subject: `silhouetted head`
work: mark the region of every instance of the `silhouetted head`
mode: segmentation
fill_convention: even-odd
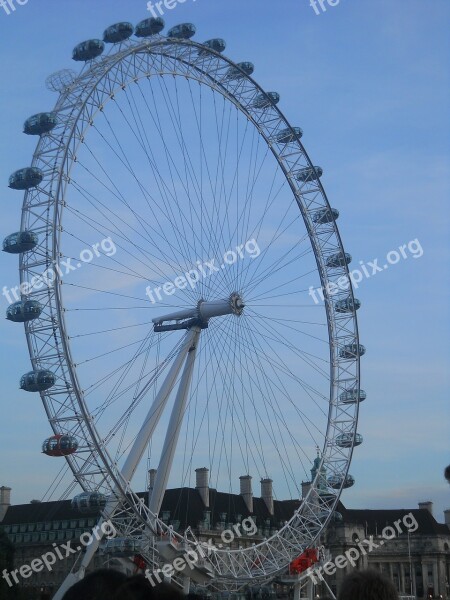
[[[378,572],[373,570],[365,570],[363,571],[355,571],[346,576],[343,581],[337,599],[340,600],[399,600],[397,591],[393,583]]]
[[[129,578],[116,589],[113,598],[107,600],[184,600],[184,595],[171,585],[166,583],[160,583],[156,585],[152,585],[143,575],[136,575]]]
[[[80,581],[73,585],[63,596],[63,600],[110,600],[112,596],[120,585],[126,581],[127,577],[121,572],[110,569],[99,569],[88,574]]]
[[[447,481],[450,483],[450,465],[449,465],[445,468],[444,473],[444,475]]]

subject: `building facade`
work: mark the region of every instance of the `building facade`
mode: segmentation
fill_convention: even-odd
[[[401,595],[422,599],[431,598],[450,600],[450,511],[446,511],[446,524],[438,523],[432,513],[432,503],[422,503],[418,509],[404,510],[348,510],[340,503],[336,514],[321,541],[327,549],[331,565],[314,576],[315,596],[328,596],[327,585],[336,593],[344,576],[354,568],[373,568],[379,570],[393,581]],[[23,600],[34,600],[51,597],[79,556],[79,552],[67,552],[67,548],[78,549],[80,536],[94,527],[99,516],[98,511],[80,513],[73,508],[70,501],[42,502],[33,501],[29,504],[10,505],[10,488],[2,487],[0,491],[1,527],[15,547],[14,564],[17,569],[59,548],[62,556],[49,568],[22,578],[19,573],[7,575],[12,584],[21,588]],[[273,499],[271,480],[261,479],[261,497],[253,497],[250,475],[241,477],[239,494],[222,493],[209,487],[207,469],[197,469],[197,488],[181,488],[166,491],[160,515],[166,523],[181,531],[190,525],[199,540],[220,544],[222,532],[251,517],[256,529],[248,536],[244,531],[232,541],[230,547],[245,547],[273,534],[289,519],[302,500],[277,501]],[[107,566],[117,566],[118,562],[131,553],[117,547],[116,551],[99,552],[91,565],[92,569]],[[293,595],[294,578],[287,576],[275,588],[279,596],[288,597]],[[336,567],[339,557],[345,557],[347,552],[353,559],[344,566]],[[127,560],[129,573],[136,569],[131,560]],[[149,491],[140,495],[147,503]]]

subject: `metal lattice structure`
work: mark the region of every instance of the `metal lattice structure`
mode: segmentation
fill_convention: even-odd
[[[295,556],[314,545],[334,510],[342,488],[349,486],[348,470],[355,440],[360,392],[360,355],[364,350],[359,343],[356,311],[360,303],[354,298],[351,284],[341,285],[349,276],[348,262],[336,223],[338,212],[331,208],[320,180],[321,169],[314,166],[300,140],[301,132],[291,126],[277,106],[278,94],[265,92],[252,77],[248,63],[237,64],[223,55],[216,44],[201,44],[188,38],[155,34],[148,38],[126,39],[111,46],[110,51],[87,61],[79,74],[66,71],[52,77],[48,85],[60,95],[51,114],[57,117],[50,130],[41,134],[30,166],[41,171],[42,181],[26,189],[22,211],[21,232],[33,232],[38,239],[36,246],[20,253],[20,278],[24,300],[37,301],[41,307],[40,315],[24,324],[33,371],[53,372],[56,384],[39,392],[54,435],[63,433],[78,440],[77,451],[65,456],[75,483],[85,492],[102,493],[110,499],[103,518],[111,518],[121,536],[139,540],[141,553],[152,567],[160,564],[156,545],[162,533],[178,547],[198,549],[200,543],[190,530],[177,532],[149,509],[130,484],[131,476],[125,476],[114,437],[123,432],[142,399],[160,380],[181,353],[190,351],[193,336],[214,335],[213,325],[205,333],[195,328],[209,323],[191,323],[184,334],[172,331],[162,340],[170,340],[162,360],[136,384],[136,392],[119,419],[102,431],[97,426],[112,393],[94,408],[85,393],[102,388],[102,379],[87,388],[72,350],[73,338],[81,338],[66,321],[74,304],[68,306],[63,273],[71,254],[65,248],[66,236],[76,237],[78,231],[70,222],[94,223],[90,209],[77,208],[74,197],[95,202],[106,182],[112,199],[117,188],[103,180],[100,166],[93,176],[96,152],[102,152],[100,142],[90,149],[90,162],[83,160],[91,134],[104,141],[106,150],[116,154],[130,175],[135,173],[121,148],[121,130],[111,127],[109,140],[96,123],[103,122],[105,132],[110,124],[107,116],[124,96],[129,110],[120,110],[140,148],[146,155],[161,197],[168,194],[145,132],[143,112],[151,91],[161,81],[184,81],[190,94],[199,94],[189,110],[193,116],[208,92],[218,101],[214,108],[218,124],[225,130],[225,117],[219,122],[217,106],[229,106],[228,135],[246,143],[242,129],[255,132],[248,161],[257,172],[257,153],[271,164],[286,198],[286,214],[301,215],[302,231],[292,250],[273,259],[259,274],[255,266],[253,285],[260,285],[289,267],[291,276],[301,275],[296,266],[302,257],[309,257],[324,296],[320,323],[324,353],[319,357],[296,345],[303,334],[314,344],[314,325],[306,321],[305,332],[293,328],[281,336],[285,323],[267,318],[264,331],[268,344],[247,372],[234,370],[235,382],[227,385],[223,394],[235,399],[239,388],[251,406],[251,391],[269,405],[269,399],[286,397],[287,411],[295,404],[294,383],[301,390],[306,402],[319,406],[323,418],[321,434],[314,431],[314,416],[308,417],[305,408],[297,409],[305,434],[312,432],[308,451],[312,461],[316,445],[321,445],[321,459],[309,492],[291,518],[267,539],[247,548],[214,548],[203,560],[214,576],[214,586],[233,589],[249,581],[265,582],[284,570]],[[186,102],[178,97],[179,88],[160,85],[169,116],[176,125],[173,133],[161,135],[161,154],[170,152],[169,138],[178,141],[180,156],[184,157],[188,192],[184,190],[191,213],[192,237],[183,238],[180,253],[204,239],[213,247],[214,237],[205,238],[208,224],[195,222],[221,211],[222,202],[209,209],[197,171],[189,166],[195,145],[187,149],[189,137],[195,138],[201,154],[206,132],[197,122],[198,136],[176,136]],[[293,372],[290,357],[283,359],[279,351],[270,355],[270,347],[279,344],[302,361],[302,370],[311,369],[313,384]],[[244,206],[236,221],[236,229],[246,220],[251,223],[252,192],[259,179],[247,177],[247,200],[233,206]],[[263,254],[264,261],[291,225],[281,219]],[[145,221],[149,239],[153,240],[164,231],[152,219]],[[244,285],[237,290],[245,302],[244,315],[253,308],[251,294]],[[258,218],[261,224],[266,213],[275,216],[275,201],[269,196]],[[287,281],[277,280],[272,291],[294,295]],[[198,374],[194,378],[211,396],[215,388]],[[232,206],[236,185],[223,176],[231,191],[223,194]],[[316,391],[316,372],[324,380],[329,392]],[[241,349],[257,354],[260,347],[249,339]],[[83,300],[82,310],[99,310],[94,301]],[[280,429],[287,418],[274,410],[274,420]],[[48,286],[32,287],[46,270]],[[163,334],[153,333],[155,339],[145,347],[156,349]],[[167,161],[171,169],[183,171],[181,161]],[[237,291],[223,280],[221,289],[229,295]],[[147,124],[160,107],[156,102],[149,109]],[[218,151],[217,165],[225,172],[225,160]],[[200,171],[208,169],[207,156],[200,158]],[[231,357],[231,335],[221,333],[230,344],[226,358]],[[127,214],[136,216],[134,207],[127,200]],[[231,153],[218,132],[218,145]],[[253,310],[253,322],[266,317]],[[247,457],[254,444],[249,433]],[[288,317],[290,305],[279,302]],[[117,206],[126,207],[117,191]],[[285,447],[297,442],[287,435]],[[215,363],[216,345],[208,360]],[[262,428],[263,418],[258,416],[255,425]],[[251,431],[250,419],[241,430]],[[245,281],[244,267],[236,273]],[[167,243],[167,256],[176,236]],[[269,381],[270,363],[275,370]],[[275,369],[285,378],[277,380]],[[233,225],[231,212],[225,218]],[[218,319],[236,319],[232,314]],[[222,373],[221,361],[215,373]],[[188,220],[188,211],[179,220]],[[140,100],[140,111],[133,107]],[[86,188],[84,177],[92,183]],[[113,233],[119,235],[117,224]]]

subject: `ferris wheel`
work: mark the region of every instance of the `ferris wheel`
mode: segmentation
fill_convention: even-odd
[[[225,58],[223,39],[194,42],[195,28],[191,23],[175,26],[164,35],[163,19],[149,18],[136,25],[121,22],[106,29],[102,40],[88,40],[75,47],[72,59],[84,63],[79,73],[64,69],[48,78],[47,87],[59,94],[53,110],[31,116],[25,123],[25,134],[40,136],[31,164],[10,175],[9,187],[25,191],[20,230],[4,239],[3,250],[20,256],[21,297],[8,308],[7,319],[24,324],[33,369],[21,378],[21,389],[40,394],[52,433],[42,446],[45,455],[65,458],[70,476],[66,490],[78,509],[97,507],[152,568],[164,561],[163,542],[198,550],[201,544],[189,526],[183,527],[160,514],[165,492],[191,487],[196,468],[202,475],[204,488],[234,494],[238,485],[249,515],[254,507],[251,477],[260,477],[269,520],[257,543],[213,548],[203,558],[202,566],[217,589],[235,589],[244,583],[269,581],[316,541],[333,514],[341,491],[355,482],[348,470],[353,450],[363,440],[356,430],[359,403],[366,395],[360,388],[359,362],[366,349],[359,343],[356,313],[361,303],[354,297],[348,271],[351,256],[344,251],[336,223],[340,213],[329,204],[321,182],[322,169],[311,162],[302,143],[302,128],[291,126],[278,107],[279,93],[264,91],[253,78],[254,64]],[[274,505],[286,499],[297,499],[288,518],[276,523]],[[98,539],[84,553],[79,570],[68,578],[67,584],[82,576],[99,544]],[[313,481],[302,498],[302,481],[308,480],[314,459]],[[138,493],[149,486],[149,469],[151,477],[148,502]],[[224,522],[237,516],[230,510]]]

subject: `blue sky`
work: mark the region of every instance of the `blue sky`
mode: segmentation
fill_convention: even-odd
[[[450,507],[448,486],[443,479],[443,468],[450,462],[449,433],[449,240],[449,41],[450,6],[446,0],[344,0],[317,16],[307,0],[187,0],[163,16],[169,26],[189,20],[197,25],[197,40],[222,36],[227,42],[227,54],[236,61],[250,60],[256,64],[255,78],[266,89],[280,92],[280,107],[291,122],[304,128],[304,143],[314,162],[324,168],[323,182],[332,205],[341,210],[339,225],[346,249],[353,255],[355,265],[377,258],[383,266],[387,253],[417,238],[423,250],[423,257],[409,256],[361,283],[357,295],[364,305],[359,312],[360,336],[368,351],[362,360],[362,385],[369,397],[361,406],[359,431],[364,437],[364,444],[355,450],[351,471],[358,483],[341,498],[348,507],[415,507],[418,501],[434,500],[436,516],[442,521],[442,510]],[[135,23],[147,16],[145,1],[31,0],[8,16],[0,7],[1,91],[0,179],[3,183],[2,238],[19,227],[21,198],[6,187],[9,173],[30,163],[35,141],[21,133],[25,117],[53,106],[56,96],[44,88],[45,77],[62,68],[77,68],[71,59],[72,48],[78,42],[91,37],[100,37],[106,26],[123,19]],[[49,432],[38,397],[18,391],[19,376],[30,368],[22,328],[1,320],[2,388],[0,431],[1,464],[0,484],[12,486],[14,503],[41,497],[58,468],[40,453],[40,444]],[[17,284],[16,259],[3,253],[0,263],[1,287]],[[3,311],[8,305],[2,296]]]

